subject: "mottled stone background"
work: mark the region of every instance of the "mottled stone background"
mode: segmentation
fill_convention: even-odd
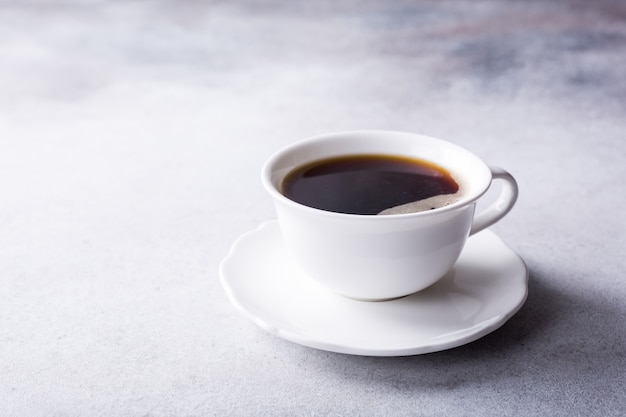
[[[626,145],[626,2],[615,0],[589,1],[211,1],[118,1],[0,0],[0,416],[308,416],[622,416],[626,414],[626,282],[624,278]],[[490,164],[503,166],[516,176],[522,189],[518,206],[494,230],[527,261],[530,271],[529,299],[520,312],[499,330],[472,344],[440,353],[404,358],[366,358],[316,351],[272,337],[237,315],[220,287],[217,268],[235,237],[274,216],[271,203],[260,186],[259,171],[265,159],[279,147],[308,136],[331,131],[371,128],[415,131],[448,139],[472,150]]]

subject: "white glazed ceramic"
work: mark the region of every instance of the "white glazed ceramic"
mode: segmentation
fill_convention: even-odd
[[[233,245],[230,252],[220,265],[221,282],[230,300],[245,316],[270,333],[299,344],[330,351],[353,354],[379,356],[396,356],[422,354],[451,348],[471,342],[499,328],[523,305],[527,295],[527,269],[523,261],[492,232],[484,231],[471,237],[454,267],[441,280],[421,292],[402,298],[381,302],[367,302],[347,298],[328,291],[301,271],[286,249],[276,221],[270,221],[240,237]]]
[[[502,218],[512,207],[517,197],[517,185],[512,176],[500,168],[490,168],[471,152],[449,142],[417,134],[387,131],[355,131],[319,136],[291,145],[272,156],[263,168],[262,178],[265,188],[273,198],[280,227],[288,248],[298,265],[312,277],[331,290],[348,297],[364,300],[384,300],[412,294],[433,284],[451,268],[460,254],[469,235],[485,228]],[[371,216],[336,213],[304,206],[285,197],[280,191],[283,180],[293,169],[309,162],[330,157],[357,154],[383,154],[415,157],[431,161],[447,169],[459,184],[464,193],[458,202],[438,209],[416,213],[379,216]],[[499,199],[474,218],[475,203],[488,189],[493,178],[503,179],[503,185]]]

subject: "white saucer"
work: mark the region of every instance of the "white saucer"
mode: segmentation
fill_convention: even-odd
[[[436,284],[416,294],[391,301],[373,302],[352,300],[326,290],[303,274],[287,255],[277,222],[269,221],[238,238],[220,266],[221,282],[234,306],[255,323],[267,331],[290,341],[311,347],[341,353],[376,356],[398,356],[422,354],[456,347],[473,341],[497,329],[519,310],[526,298],[528,273],[524,261],[492,232],[487,230],[472,236],[454,268]]]

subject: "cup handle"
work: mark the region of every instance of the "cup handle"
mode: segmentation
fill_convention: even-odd
[[[518,188],[517,183],[513,176],[502,168],[491,166],[490,169],[492,173],[492,179],[499,179],[504,181],[503,187],[496,201],[486,208],[480,213],[475,215],[470,232],[470,236],[490,226],[498,221],[506,215],[513,208],[518,196]]]

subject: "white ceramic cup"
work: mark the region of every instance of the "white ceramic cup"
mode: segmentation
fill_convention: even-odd
[[[285,244],[298,267],[311,278],[336,293],[361,300],[385,300],[409,295],[432,285],[451,269],[461,253],[468,237],[495,223],[507,214],[517,200],[518,190],[515,179],[501,168],[489,167],[476,156],[463,148],[446,141],[417,134],[392,131],[353,131],[317,136],[291,145],[274,154],[263,167],[262,182],[274,201],[278,220]],[[289,199],[280,192],[283,181],[292,170],[310,162],[331,157],[360,154],[380,154],[412,157],[432,162],[448,170],[461,188],[461,198],[452,204],[432,210],[406,214],[378,215],[360,215],[331,212],[306,206]],[[495,201],[475,216],[476,202],[490,187],[493,178],[502,180],[503,186]]]

